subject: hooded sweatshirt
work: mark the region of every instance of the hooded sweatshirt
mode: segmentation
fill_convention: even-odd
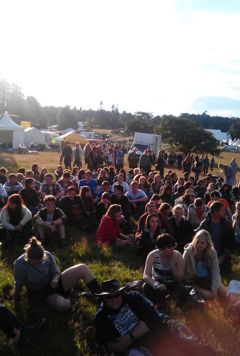
[[[184,249],[183,259],[184,261],[184,280],[188,283],[194,283],[194,282],[197,277],[197,273],[196,269],[195,258],[194,249],[191,243],[187,245],[186,245]],[[221,280],[218,257],[216,251],[213,247],[207,252],[209,268],[211,277],[211,292],[215,295],[217,294],[217,290],[220,286],[221,284]]]

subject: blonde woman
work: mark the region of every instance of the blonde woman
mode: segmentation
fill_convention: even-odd
[[[183,256],[184,262],[184,278],[185,282],[194,286],[204,299],[210,299],[216,297],[217,295],[225,297],[226,295],[226,289],[222,283],[220,274],[219,263],[217,253],[213,246],[213,243],[209,233],[205,230],[199,230],[193,238],[192,242],[185,247]]]

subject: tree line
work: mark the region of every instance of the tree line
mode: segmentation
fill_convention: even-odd
[[[216,150],[216,145],[212,135],[202,129],[218,129],[231,134],[232,138],[240,138],[240,120],[236,117],[210,116],[206,111],[201,114],[195,114],[183,113],[178,116],[170,115],[155,116],[151,113],[147,112],[141,112],[131,113],[124,111],[120,113],[117,107],[113,105],[110,110],[103,109],[103,102],[100,100],[99,110],[85,109],[67,106],[63,107],[47,106],[41,106],[37,99],[32,96],[25,96],[22,89],[15,84],[11,84],[4,80],[0,80],[0,113],[6,110],[14,116],[15,121],[19,123],[22,120],[30,121],[33,126],[39,128],[46,128],[52,125],[56,125],[60,131],[70,127],[77,129],[79,121],[84,122],[86,129],[97,128],[112,129],[112,130],[121,128],[127,133],[139,132],[154,133],[160,133],[167,142],[183,151],[190,148],[203,152],[210,146]],[[191,136],[189,133],[191,129]]]

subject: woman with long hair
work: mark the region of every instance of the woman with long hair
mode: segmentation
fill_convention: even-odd
[[[88,186],[84,186],[80,187],[80,194],[79,194],[82,201],[83,210],[85,215],[84,220],[84,225],[87,231],[95,231],[96,225],[96,208],[92,195],[91,188]]]
[[[160,194],[160,190],[163,184],[161,175],[160,174],[156,174],[153,179],[153,182],[151,184],[152,192],[158,194]]]
[[[156,244],[156,240],[158,236],[162,233],[166,232],[166,230],[162,227],[160,221],[159,216],[157,213],[153,213],[149,215],[148,215],[146,219],[145,226],[144,230],[140,233],[136,234],[138,249],[139,253],[145,256],[145,258],[148,254],[150,252],[155,248]]]
[[[121,206],[117,204],[111,204],[106,213],[102,218],[100,224],[96,233],[96,242],[98,245],[113,246],[111,245],[121,246],[125,246],[131,244],[131,240],[127,235],[122,234],[121,229],[121,224],[124,218],[123,218]]]
[[[8,199],[6,205],[2,209],[0,214],[0,218],[1,222],[7,233],[6,235],[7,241],[5,242],[11,242],[15,238],[29,238],[31,234],[32,225],[31,224],[32,214],[30,210],[23,204],[23,200],[19,194],[12,194]]]
[[[214,249],[212,240],[210,234],[205,230],[199,230],[194,237],[191,243],[185,246],[183,257],[184,261],[184,280],[189,284],[194,286],[204,299],[210,299],[215,297],[218,295],[226,297],[226,289],[223,285],[221,281],[220,271],[218,257],[216,250]]]
[[[99,203],[97,204],[96,209],[96,214],[97,222],[99,223],[101,220],[104,214],[106,214],[106,213],[108,209],[111,204],[110,203],[110,194],[108,192],[104,192],[101,197],[101,199]]]
[[[47,168],[43,167],[41,170],[39,180],[42,184],[43,183],[45,179],[45,175],[48,173]]]

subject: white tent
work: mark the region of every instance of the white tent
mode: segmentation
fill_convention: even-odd
[[[18,148],[19,145],[24,145],[24,129],[13,121],[7,112],[6,111],[0,119],[0,143],[12,148]]]
[[[24,130],[25,132],[25,144],[27,147],[30,146],[31,143],[38,144],[46,144],[46,135],[43,133],[38,129],[34,127],[29,127]]]

